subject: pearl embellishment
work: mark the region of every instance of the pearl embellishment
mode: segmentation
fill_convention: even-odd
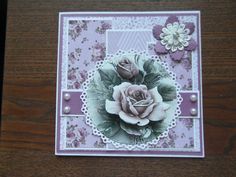
[[[64,100],[69,101],[71,97],[69,93],[65,93],[64,96]]]
[[[70,112],[70,108],[71,107],[67,106],[65,107],[64,108],[64,113],[67,114]]]
[[[193,93],[190,97],[190,99],[192,102],[196,102],[197,100],[197,96],[194,94]]]
[[[192,116],[196,116],[197,114],[197,110],[194,108],[193,107],[190,111],[190,112]]]

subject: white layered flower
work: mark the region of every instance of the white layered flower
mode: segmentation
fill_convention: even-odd
[[[189,45],[189,40],[191,39],[190,34],[189,36],[190,30],[184,27],[186,26],[183,24],[177,23],[179,22],[175,22],[172,24],[168,24],[162,29],[162,33],[160,35],[161,40],[161,44],[164,45],[167,50],[172,50],[170,51],[174,52],[178,50],[182,50]]]

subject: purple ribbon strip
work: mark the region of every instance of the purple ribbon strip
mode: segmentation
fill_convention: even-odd
[[[69,91],[63,91],[62,94],[62,116],[68,115],[69,116],[75,115],[76,116],[81,115],[81,116],[85,114],[81,111],[81,110],[83,103],[80,97],[82,93],[81,91],[71,91],[67,90]],[[180,92],[180,94],[183,99],[180,106],[181,111],[181,115],[180,116],[192,118],[198,118],[198,104],[199,100],[198,96],[198,92],[193,91],[189,91],[187,92]],[[196,101],[192,101],[191,98],[192,95],[195,95],[197,99]],[[196,115],[192,115],[191,112],[192,109],[195,109],[197,113]],[[67,113],[64,112],[65,108],[69,108],[69,112]],[[70,98],[66,100],[65,97],[66,93]]]

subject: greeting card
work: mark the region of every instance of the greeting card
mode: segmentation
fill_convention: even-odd
[[[201,48],[200,13],[196,11],[180,12],[82,12],[60,13],[59,18],[57,87],[56,114],[56,138],[55,149],[56,155],[105,156],[138,156],[161,157],[204,157],[202,100],[201,69]]]

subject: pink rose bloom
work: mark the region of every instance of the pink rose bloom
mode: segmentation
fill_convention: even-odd
[[[123,59],[118,63],[117,67],[117,71],[121,77],[125,78],[126,79],[132,79],[134,77],[139,74],[139,69],[135,66],[136,65],[129,60],[130,59],[125,58]]]
[[[150,121],[159,121],[164,119],[166,110],[170,107],[168,104],[164,103],[162,98],[160,94],[158,93],[157,88],[155,88],[148,90],[145,85],[132,85],[131,83],[126,82],[114,87],[113,97],[114,101],[106,100],[105,108],[108,113],[113,114],[119,115],[120,119],[129,124],[137,125],[139,126],[143,126],[147,125]]]

